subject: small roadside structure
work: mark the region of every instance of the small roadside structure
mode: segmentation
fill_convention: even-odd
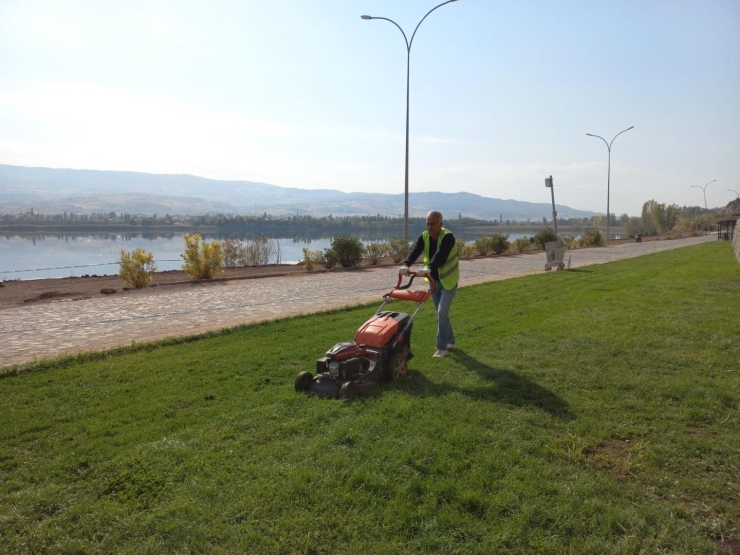
[[[734,218],[717,222],[718,228],[718,240],[733,241],[734,233],[737,221],[737,217]]]

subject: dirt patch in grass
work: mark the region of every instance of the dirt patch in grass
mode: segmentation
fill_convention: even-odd
[[[716,545],[718,555],[740,555],[740,539],[727,539],[718,542],[714,545]]]
[[[594,449],[585,449],[583,454],[585,459],[595,468],[611,472],[618,481],[622,482],[626,482],[630,481],[630,476],[624,468],[628,451],[630,448],[630,440],[609,439],[603,442]]]

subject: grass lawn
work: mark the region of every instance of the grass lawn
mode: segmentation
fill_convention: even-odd
[[[431,303],[422,310],[414,327],[409,377],[352,402],[322,400],[293,392],[293,380],[337,341],[347,341],[378,305],[373,305],[243,327],[203,337],[121,349],[6,370],[0,380],[0,553],[188,553],[323,554],[738,553],[740,549],[740,269],[727,242],[716,242],[609,264],[502,281],[461,289],[451,309],[459,350],[447,359],[432,359],[436,324]],[[391,306],[409,311],[413,306],[399,302]]]

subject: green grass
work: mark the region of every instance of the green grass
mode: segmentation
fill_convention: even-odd
[[[451,309],[460,350],[447,360],[433,359],[435,324],[432,305],[424,307],[414,327],[409,377],[354,402],[326,401],[293,392],[293,378],[336,342],[346,340],[374,312],[374,305],[244,327],[207,336],[56,360],[6,371],[0,382],[0,551],[16,553],[401,553],[580,553],[728,553],[740,536],[740,271],[727,243],[717,242],[610,264],[497,282],[461,289]]]

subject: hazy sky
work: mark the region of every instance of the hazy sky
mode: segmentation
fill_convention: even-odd
[[[401,32],[386,20],[361,20],[362,13],[394,19],[410,38],[418,22],[440,0],[126,0],[0,0],[0,164],[192,174],[218,179],[241,179],[291,187],[403,193],[406,95],[406,49]],[[716,179],[706,190],[709,207],[727,204],[740,189],[740,0],[531,1],[459,0],[436,9],[420,26],[411,48],[410,139],[410,191],[472,192],[489,197],[549,203],[544,178],[554,176],[556,201],[580,209],[606,212],[608,147],[594,133],[609,141],[624,128],[636,126],[613,141],[611,176],[611,212],[638,215],[644,200],[704,206],[701,186]]]

